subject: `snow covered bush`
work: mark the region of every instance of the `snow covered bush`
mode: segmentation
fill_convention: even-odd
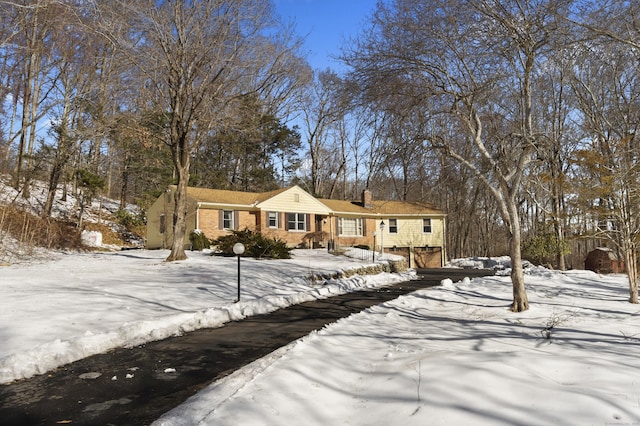
[[[201,251],[210,248],[211,242],[201,230],[195,229],[190,233],[189,237],[191,244],[191,249],[197,251]]]
[[[244,256],[257,258],[260,259],[264,258],[273,259],[291,259],[291,250],[283,240],[270,238],[259,232],[248,229],[238,231],[232,231],[232,234],[226,235],[212,241],[212,245],[217,247],[220,253],[224,255],[234,255],[233,248],[234,244],[241,242],[245,247],[245,251]]]

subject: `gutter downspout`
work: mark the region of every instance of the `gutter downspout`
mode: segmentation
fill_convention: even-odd
[[[446,251],[447,248],[446,243],[447,234],[446,229],[446,216],[447,215],[443,216],[443,238],[442,247],[443,245],[442,253],[441,258],[442,256],[441,263],[441,264],[443,268],[446,264],[446,258],[447,260]]]
[[[199,212],[201,204],[198,202],[197,204],[196,202],[195,220],[195,229],[200,229],[199,224]]]
[[[334,217],[330,212],[329,217],[330,239],[328,246],[330,252],[334,251],[335,249],[335,244],[333,226],[333,219]]]

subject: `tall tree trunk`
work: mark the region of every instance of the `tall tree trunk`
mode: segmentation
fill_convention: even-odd
[[[527,310],[529,306],[528,298],[526,292],[524,280],[523,266],[521,252],[521,231],[517,206],[514,199],[509,199],[508,206],[510,225],[510,242],[509,247],[511,262],[511,278],[513,290],[513,301],[511,307],[511,311],[516,312],[521,312]]]
[[[129,172],[130,155],[126,152],[124,161],[122,166],[120,196],[120,209],[123,210],[126,208],[128,192],[129,187],[128,182],[129,184],[130,170]]]
[[[14,178],[13,185],[16,190],[20,189],[21,176],[23,172],[23,166],[26,146],[27,144],[27,130],[29,127],[30,118],[29,114],[32,95],[31,76],[31,68],[29,60],[26,65],[26,74],[23,86],[23,97],[21,119],[21,130],[16,161],[14,169]]]
[[[636,251],[632,248],[625,247],[624,252],[629,285],[629,291],[630,295],[629,300],[630,303],[639,304],[638,295],[638,277],[637,256]]]
[[[551,162],[551,188],[552,216],[556,245],[556,267],[562,271],[566,270],[564,250],[565,243],[564,224],[562,202],[563,194],[561,178],[562,172],[562,161],[560,158],[560,147],[554,147],[554,153]]]
[[[10,148],[13,143],[15,139],[18,135],[14,131],[15,126],[18,107],[18,103],[14,100],[13,102],[10,122],[9,127],[9,137],[7,141],[7,145],[5,156],[4,163],[8,171],[11,157],[11,152],[12,152]]]
[[[66,167],[73,153],[74,142],[72,141],[67,133],[66,122],[64,118],[58,130],[58,146],[51,167],[49,178],[47,198],[42,213],[42,217],[47,217],[51,216],[52,208],[57,188]]]
[[[41,215],[46,218],[51,215],[52,208],[57,188],[62,172],[64,166],[63,162],[58,160],[59,154],[56,154],[56,158],[52,166],[49,180],[47,198]]]
[[[187,194],[189,177],[190,161],[188,138],[188,131],[174,130],[172,139],[179,142],[172,144],[172,154],[178,179],[176,191],[174,195],[174,200],[175,206],[173,216],[173,240],[170,254],[165,261],[172,261],[185,260],[187,257],[184,248],[184,242],[186,235]],[[172,125],[179,129],[179,123],[174,122]]]
[[[562,271],[566,270],[566,267],[564,251],[564,229],[561,222],[562,219],[556,218],[554,221],[554,228],[556,239],[557,251],[556,255],[557,259],[557,268]]]
[[[64,102],[60,125],[54,128],[58,141],[57,146],[51,167],[49,178],[47,198],[42,213],[42,217],[50,217],[53,204],[57,188],[63,172],[69,161],[73,153],[74,141],[72,141],[68,131],[68,124],[71,120],[70,116],[71,106],[71,98],[67,92],[64,97]]]
[[[186,195],[188,179],[183,178],[184,173],[179,171],[179,175],[177,188],[174,194],[174,200],[175,206],[173,216],[173,240],[170,253],[166,260],[167,261],[172,261],[185,260],[187,257],[184,248],[184,244],[186,233],[186,223],[187,199]]]
[[[42,84],[37,73],[33,77],[33,85],[31,101],[30,124],[30,128],[27,152],[28,152],[26,170],[29,174],[32,172],[34,151],[36,143],[38,112],[40,93],[40,89]],[[37,69],[40,69],[42,60],[40,56],[36,56],[35,58]],[[26,179],[25,186],[28,187],[30,175],[26,175]]]

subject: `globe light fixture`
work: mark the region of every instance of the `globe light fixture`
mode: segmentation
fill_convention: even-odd
[[[379,227],[380,225],[381,241],[380,256],[382,259],[384,247],[384,230],[386,226],[387,225],[383,222],[385,221],[381,221]]]
[[[236,303],[240,301],[241,287],[241,278],[240,280],[241,274],[240,272],[241,268],[240,257],[245,251],[245,245],[239,242],[233,245],[233,251],[237,256],[237,298]]]

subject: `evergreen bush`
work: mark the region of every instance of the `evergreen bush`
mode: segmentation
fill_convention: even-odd
[[[210,248],[211,242],[200,229],[195,229],[190,233],[189,237],[191,244],[192,250],[199,251]]]
[[[522,256],[531,262],[538,265],[552,263],[553,258],[559,253],[563,255],[571,254],[570,246],[566,240],[560,240],[553,234],[548,233],[535,236],[523,242],[522,247]]]
[[[115,217],[118,223],[124,226],[129,229],[130,228],[134,228],[144,226],[145,222],[144,215],[140,214],[134,214],[130,212],[125,209],[120,209],[115,212]]]
[[[270,238],[257,231],[253,231],[248,229],[233,231],[229,234],[212,241],[212,245],[217,246],[221,254],[226,255],[234,255],[233,246],[240,241],[245,247],[245,251],[244,256],[257,258],[260,259],[264,258],[275,259],[287,259],[291,258],[291,250],[283,240]]]

